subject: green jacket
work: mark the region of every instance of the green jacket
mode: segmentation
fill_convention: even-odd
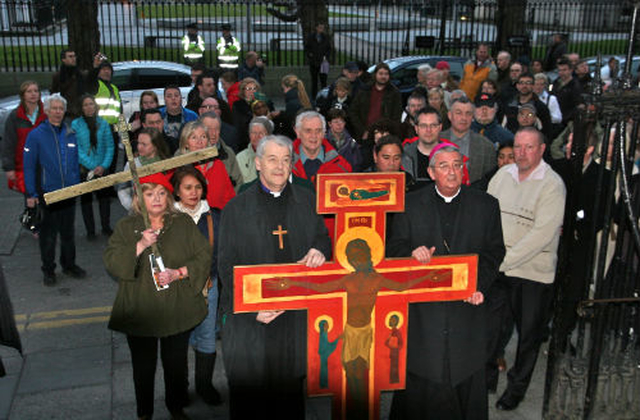
[[[158,247],[167,268],[176,268],[186,265],[189,273],[189,278],[172,282],[168,289],[157,291],[153,282],[149,261],[150,247],[136,258],[136,244],[144,230],[142,215],[129,216],[119,221],[105,251],[103,258],[106,268],[120,282],[108,327],[117,331],[136,336],[165,337],[189,330],[199,324],[207,314],[206,300],[201,293],[210,272],[212,252],[208,242],[200,232],[189,216],[180,213],[166,215],[164,222],[164,226],[158,238]]]

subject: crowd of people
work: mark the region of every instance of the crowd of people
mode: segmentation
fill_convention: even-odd
[[[489,45],[479,44],[458,82],[446,61],[418,68],[415,88],[406,101],[392,82],[390,66],[379,62],[370,76],[362,63],[347,62],[323,101],[314,101],[317,88],[328,83],[324,66],[331,53],[323,24],[305,39],[312,80],[310,98],[301,79],[293,73],[280,80],[286,108],[278,110],[263,92],[264,66],[255,52],[248,52],[240,67],[228,60],[218,69],[206,69],[199,61],[199,38],[193,27],[185,39],[185,53],[196,59],[192,68],[193,88],[184,102],[178,86],[165,86],[162,106],[152,90],[141,94],[138,112],[132,114],[130,134],[137,167],[208,147],[217,147],[218,157],[140,179],[142,198],[131,183],[116,186],[117,197],[130,215],[112,227],[109,211],[114,190],[97,190],[101,232],[110,238],[103,258],[108,271],[120,281],[109,327],[126,334],[132,357],[138,417],[151,419],[158,341],[165,373],[166,403],[174,418],[184,418],[183,407],[188,403],[187,352],[190,343],[196,353],[196,392],[209,404],[220,404],[221,396],[211,383],[216,359],[216,329],[221,326],[232,419],[264,415],[267,410],[282,418],[304,418],[305,320],[294,312],[271,311],[239,315],[233,313],[233,269],[235,265],[297,262],[316,268],[332,257],[333,222],[315,214],[315,184],[317,174],[363,172],[404,172],[406,179],[406,210],[389,225],[387,254],[429,262],[433,255],[478,253],[478,290],[465,301],[410,305],[406,389],[394,396],[391,418],[488,418],[487,392],[496,392],[498,371],[506,369],[502,356],[514,326],[518,332],[517,357],[508,374],[507,386],[497,403],[498,410],[515,410],[525,396],[550,317],[558,245],[566,196],[565,184],[554,168],[569,157],[572,125],[590,81],[584,60],[554,44],[545,60],[514,60],[506,50],[491,56]],[[82,279],[87,273],[75,263],[74,198],[46,205],[42,194],[116,172],[120,137],[114,126],[123,109],[118,89],[111,81],[114,69],[103,54],[97,54],[89,74],[78,70],[74,51],[65,50],[49,96],[41,101],[39,84],[29,81],[20,85],[20,105],[7,118],[1,158],[10,188],[24,194],[26,206],[42,210],[38,233],[45,286],[56,285],[55,240],[60,235],[60,263],[64,274]],[[91,192],[80,198],[87,239],[96,239]],[[229,28],[225,27],[226,52],[237,58]],[[283,245],[272,233],[279,225],[289,230]],[[156,271],[152,256],[160,248],[165,268]],[[557,69],[559,77],[551,85],[542,67]],[[151,226],[144,226],[145,210]]]

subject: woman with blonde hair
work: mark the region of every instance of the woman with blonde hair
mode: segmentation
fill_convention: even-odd
[[[281,86],[284,93],[285,101],[285,112],[280,114],[280,121],[277,125],[281,128],[277,132],[291,138],[295,138],[295,133],[293,128],[297,114],[302,110],[307,110],[312,109],[311,104],[303,83],[296,75],[290,74],[283,77],[281,81]]]
[[[8,116],[5,123],[5,130],[2,143],[2,166],[7,178],[8,188],[25,194],[23,159],[23,150],[27,135],[43,121],[47,118],[44,112],[39,87],[36,81],[29,80],[22,83],[19,90],[20,104]]]
[[[281,85],[285,96],[285,105],[286,103],[285,114],[293,120],[300,109],[311,109],[311,103],[305,89],[304,83],[295,75],[290,74],[283,77],[281,81]]]
[[[249,77],[244,79],[240,82],[238,94],[239,98],[233,105],[232,110],[233,124],[238,132],[238,150],[241,151],[249,144],[248,125],[253,116],[251,105],[257,100],[256,95],[260,89],[260,84],[254,79]]]
[[[207,192],[206,199],[210,207],[222,210],[228,201],[235,197],[235,191],[223,162],[218,159],[209,159],[194,165],[204,176],[207,181]],[[177,154],[182,154],[203,149],[209,146],[206,126],[200,121],[193,121],[188,123],[183,127],[180,138],[179,148]]]
[[[173,418],[186,418],[183,409],[189,402],[188,389],[188,346],[192,329],[202,322],[207,314],[207,302],[201,294],[211,271],[212,250],[207,241],[188,215],[179,212],[174,208],[173,187],[162,173],[140,178],[143,199],[151,226],[146,228],[137,197],[134,201],[133,214],[119,221],[104,253],[103,258],[107,271],[118,280],[118,289],[108,326],[112,330],[126,334],[128,346],[130,350],[138,419],[152,419],[154,409],[154,383],[159,347],[164,374],[165,394],[165,403]],[[161,251],[166,268],[162,271],[157,271],[152,255],[154,243]]]
[[[445,101],[445,91],[440,87],[435,87],[428,90],[428,105],[437,110],[441,116],[442,122],[442,129],[445,130],[450,128],[451,124],[448,117],[448,110]]]

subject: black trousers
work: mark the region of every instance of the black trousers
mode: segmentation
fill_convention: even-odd
[[[119,152],[119,148],[120,138],[119,133],[112,128],[112,134],[114,145],[114,152],[112,162],[109,168],[109,173],[112,174],[117,172],[118,156]],[[126,162],[126,158],[125,156],[125,160]],[[113,188],[109,189],[113,190]]]
[[[487,341],[487,360],[486,371],[487,389],[495,392],[498,383],[499,373],[497,359],[504,356],[505,349],[512,335],[514,326],[513,318],[509,309],[509,287],[507,278],[502,273],[493,283],[485,298],[485,303],[487,306],[487,320],[488,326],[487,330],[488,334]]]
[[[104,189],[95,191],[98,201],[101,226],[102,230],[110,230],[110,209],[111,195],[108,189]],[[82,215],[87,234],[95,234],[95,227],[93,207],[93,198],[94,192],[90,192],[81,196],[81,205]]]
[[[320,81],[320,90],[327,86],[327,79],[328,75],[324,73],[320,73],[320,65],[314,66],[316,65],[310,65],[311,87],[311,101],[314,102],[318,92],[318,81]]]
[[[240,420],[246,419],[287,420],[305,420],[305,405],[304,378],[292,378],[292,379],[267,386],[252,386],[246,383],[238,384],[229,379],[229,406],[230,418]]]
[[[553,285],[515,277],[506,277],[507,281],[508,301],[508,309],[511,313],[518,333],[518,342],[515,362],[508,374],[508,383],[506,392],[517,399],[524,398],[534,370],[540,348],[546,333],[546,326],[549,319],[553,297]]]
[[[42,271],[46,273],[54,273],[56,267],[55,258],[55,252],[57,235],[60,234],[60,263],[63,269],[67,269],[72,268],[75,264],[75,240],[74,236],[75,208],[75,199],[70,199],[49,205],[44,204],[44,199],[40,198],[40,206],[42,206],[43,218],[39,228],[39,242],[42,265]]]
[[[488,402],[485,381],[485,372],[483,367],[457,385],[437,383],[407,372],[405,390],[394,392],[390,416],[390,420],[426,420],[430,419],[439,420],[488,420]]]
[[[191,330],[162,338],[152,337],[141,337],[127,335],[127,340],[132,357],[133,375],[135,389],[138,417],[152,416],[154,407],[154,381],[157,362],[158,342],[160,342],[160,351],[164,374],[165,394],[165,403],[170,412],[178,411],[188,404],[188,347]]]

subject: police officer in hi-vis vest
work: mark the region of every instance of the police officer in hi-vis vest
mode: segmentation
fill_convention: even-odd
[[[186,28],[187,32],[182,39],[183,55],[186,64],[191,65],[203,61],[203,57],[205,49],[205,43],[203,38],[198,33],[198,28],[196,23],[191,23]]]
[[[238,67],[239,59],[241,48],[241,44],[235,37],[231,36],[231,24],[223,24],[222,29],[223,35],[217,41],[216,47],[218,54],[218,65],[223,72],[229,70],[236,71]]]
[[[115,128],[119,116],[123,111],[121,99],[118,88],[111,81],[113,74],[113,67],[105,55],[99,52],[94,56],[93,69],[90,73],[89,82],[89,93],[92,93],[98,106],[98,115],[104,119],[110,124],[114,143],[114,156],[111,165],[109,169],[109,173],[114,173],[116,169],[118,149],[119,136]]]

